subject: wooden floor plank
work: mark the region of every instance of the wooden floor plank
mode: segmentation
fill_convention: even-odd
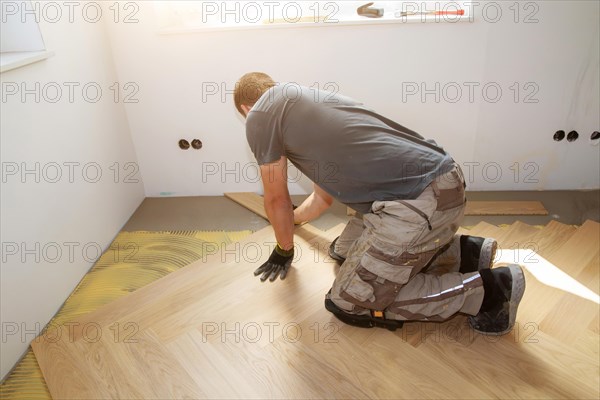
[[[561,246],[570,239],[570,238],[577,230],[576,226],[563,224],[556,221],[551,221],[532,237],[531,241],[536,252],[547,258]]]
[[[523,247],[530,243],[533,237],[539,233],[541,229],[527,224],[519,221],[517,221],[506,228],[506,232],[501,238],[505,246],[507,245],[511,248],[518,248]]]
[[[597,254],[599,250],[598,241],[600,237],[600,223],[588,219],[582,226],[577,229],[565,243],[561,246],[559,251],[549,256],[548,260],[557,265],[564,271],[575,276],[581,272]]]
[[[225,197],[230,199],[260,216],[268,220],[268,217],[265,210],[264,205],[264,198],[256,193],[248,192],[239,192],[235,193],[224,193]]]
[[[35,351],[35,355],[51,394],[54,399],[75,399],[79,397],[90,398],[94,395],[99,398],[110,398],[111,393],[103,387],[98,387],[96,377],[91,370],[92,366],[87,363],[83,353],[74,349],[74,344],[68,339],[69,331],[69,326],[56,326],[49,329],[41,336],[32,341],[31,346]],[[104,386],[107,381],[102,381]]]
[[[285,281],[261,283],[251,272],[270,254],[274,241],[272,228],[268,227],[243,241],[208,256],[74,322],[80,325],[57,340],[48,333],[32,345],[53,396],[63,398],[430,398],[598,398],[598,317],[590,301],[543,282],[525,267],[528,287],[518,316],[516,330],[501,338],[486,338],[473,333],[463,315],[442,323],[407,323],[402,330],[362,329],[343,324],[324,309],[323,302],[339,268],[327,257],[327,246],[344,228],[340,225],[326,233],[307,225],[296,229],[297,257]],[[587,223],[576,232],[558,225],[546,231],[548,238],[541,247],[546,250],[558,243],[553,232],[572,234],[550,257],[557,262],[572,260],[585,264],[565,268],[577,279],[597,279],[593,266],[599,243],[592,238],[597,225]],[[504,228],[482,223],[473,228],[473,233],[483,236],[496,236],[504,244],[542,235],[536,228],[520,223]],[[99,340],[90,340],[89,325],[101,327],[103,334]],[[558,325],[561,320],[570,322],[568,327]]]
[[[532,240],[532,238],[541,230],[527,224],[517,221],[511,225],[502,228],[496,229],[496,233],[490,232],[492,237],[497,240],[498,244],[495,260],[504,259],[503,254],[507,252],[509,253],[516,252],[517,255],[526,252],[533,252],[537,248]],[[519,260],[516,256],[512,258],[514,263],[518,263]]]
[[[582,269],[580,273],[575,276],[576,279],[584,285],[591,290],[596,292],[600,291],[600,261],[596,256],[586,267]]]
[[[191,331],[180,336],[174,341],[165,345],[174,357],[178,359],[180,364],[194,381],[198,387],[201,387],[204,394],[203,398],[240,398],[244,396],[252,398],[251,394],[255,387],[245,379],[246,374],[235,368],[231,368],[228,363],[224,362],[218,351],[214,346],[207,344],[198,331]]]
[[[548,215],[548,212],[540,201],[468,201],[465,210],[465,215],[475,216],[494,215]]]
[[[562,300],[566,302],[562,308],[567,309],[571,308],[572,301],[578,302],[577,294],[568,293],[568,296],[564,297],[565,291],[560,289],[561,283],[561,276],[551,279],[547,282],[540,281],[540,274],[534,275],[528,268],[524,268],[524,271],[527,287],[519,308],[518,319],[524,323],[533,323],[539,328],[542,321],[546,316],[551,315],[553,320],[555,317],[559,322],[569,317],[559,312],[558,306]],[[550,269],[555,267],[549,266],[544,268]],[[588,319],[587,314],[586,316],[582,318]]]
[[[209,251],[218,247],[211,243],[207,243],[206,256],[199,260],[185,267],[170,274],[168,280],[160,279],[132,293],[79,318],[72,328],[71,335],[73,340],[78,340],[82,334],[81,329],[91,323],[111,323],[120,321],[127,322],[129,316],[133,313],[147,313],[158,314],[157,310],[164,310],[170,315],[174,307],[183,308],[185,302],[194,300],[198,296],[184,296],[187,292],[200,290],[197,281],[199,276],[203,276],[202,289],[208,293],[219,293],[225,282],[231,281],[231,276],[248,276],[257,267],[256,263],[260,260],[266,260],[276,243],[272,233],[272,227],[267,227],[255,233],[243,241],[220,246],[223,250],[217,253]],[[314,259],[316,253],[325,265],[334,265],[331,259],[324,254],[333,235],[340,234],[343,224],[326,232],[321,231],[309,225],[303,225],[301,229],[297,229],[295,233],[298,238],[313,239],[318,238],[317,244],[311,245],[301,241],[297,242],[301,253]],[[290,277],[295,273],[297,265],[293,264],[290,273]],[[224,266],[229,266],[229,273],[223,273]],[[180,299],[177,299],[179,293],[183,293]],[[174,304],[175,300],[182,304]]]
[[[585,353],[597,359],[600,359],[600,342],[597,331],[596,333],[590,329],[582,329],[579,333],[576,340],[572,343],[572,347],[581,353]]]
[[[597,360],[566,345],[541,332],[532,330],[528,326],[519,325],[520,329],[530,329],[524,334],[518,334],[518,330],[502,337],[487,337],[475,334],[476,338],[467,346],[445,340],[429,340],[418,349],[429,354],[447,365],[448,369],[459,372],[463,376],[469,376],[474,381],[487,383],[480,387],[491,397],[506,398],[593,398],[598,392],[598,365]],[[571,371],[567,376],[563,373],[567,370]],[[466,335],[473,334],[465,330]]]
[[[287,342],[288,352],[282,353],[274,346],[275,340],[273,335],[272,345],[265,347],[256,346],[246,340],[235,340],[233,335],[225,336],[221,340],[212,342],[206,341],[198,331],[192,331],[168,345],[183,362],[190,373],[201,387],[205,388],[208,398],[254,398],[258,399],[273,398],[322,398],[327,396],[331,398],[346,398],[353,397],[361,393],[360,388],[353,384],[345,377],[335,376],[321,365],[322,361],[314,359],[299,351],[293,342]],[[267,336],[268,332],[260,332]]]
[[[599,246],[598,239],[600,234],[599,223],[588,221],[574,232],[567,228],[571,236],[562,236],[562,243],[556,239],[566,230],[559,225],[545,227],[540,233],[549,237],[538,249],[540,253],[532,252],[531,248],[513,249],[514,253],[510,256],[510,251],[503,253],[501,263],[519,262],[524,268],[527,286],[519,311],[521,321],[533,323],[547,334],[568,343],[576,339],[580,330],[572,328],[576,326],[586,327],[598,314],[598,288],[594,288],[589,284],[597,281],[597,275],[593,271],[598,269]],[[549,247],[553,242],[557,247]]]
[[[581,329],[575,329],[572,327],[588,327],[597,317],[600,309],[598,303],[582,297],[575,293],[570,293],[566,292],[560,294],[556,301],[554,309],[546,314],[540,323],[540,329],[552,335],[553,337],[566,343],[574,343],[581,334]],[[587,287],[597,294],[599,289],[598,284],[598,271],[600,264],[600,257],[597,251],[595,256],[582,271],[584,274],[577,275],[576,278],[581,282],[593,283]]]
[[[502,233],[501,228],[483,221],[468,230],[468,234],[473,236],[486,237],[494,237],[499,235]]]
[[[344,325],[330,316],[326,310],[319,310],[317,315],[312,316],[301,324],[302,331],[311,333],[300,337],[297,343],[300,353],[308,355],[316,360],[323,360],[327,368],[335,371],[341,376],[349,378],[351,382],[360,382],[361,391],[373,399],[387,398],[391,399],[438,398],[482,398],[486,394],[467,378],[441,365],[427,355],[402,341],[402,331],[391,332],[386,330],[358,330]],[[368,331],[372,333],[368,341],[360,345],[356,345],[356,337],[347,333],[354,331],[363,332]],[[436,385],[424,385],[422,379],[426,375],[435,376]],[[280,339],[277,344],[277,348],[285,352],[289,351],[290,344]],[[319,335],[314,335],[314,321],[318,321]],[[328,322],[340,328],[334,329],[323,329]],[[389,346],[395,346],[403,351],[391,352]],[[347,360],[361,360],[358,364],[351,363]]]
[[[342,231],[342,225],[325,233],[309,226],[296,230],[298,260],[285,281],[273,284],[261,282],[251,274],[253,269],[267,258],[274,244],[272,228],[267,228],[242,243],[242,247],[226,250],[224,255],[233,256],[223,262],[222,254],[213,256],[210,260],[201,260],[172,274],[165,280],[157,281],[155,285],[149,285],[127,296],[128,301],[116,301],[116,311],[106,306],[76,322],[78,326],[96,324],[107,328],[118,322],[122,327],[127,323],[133,324],[138,331],[135,336],[144,335],[155,325],[158,329],[157,338],[162,341],[161,334],[178,328],[169,317],[175,312],[187,311],[188,315],[179,321],[180,335],[198,327],[200,321],[225,321],[224,314],[240,322],[251,321],[255,323],[298,318],[314,309],[323,307],[324,296],[334,279],[334,264],[323,251],[332,239]],[[45,356],[45,348],[49,343],[42,343],[34,346],[44,373],[50,383],[53,379],[52,369],[46,366],[54,364],[54,360]],[[68,347],[71,341],[82,346],[88,345],[84,329],[80,329],[78,336],[69,335],[66,343],[61,343]],[[94,347],[78,349],[77,354],[93,353],[102,347],[94,342]],[[254,296],[257,302],[252,313],[248,316],[247,299]],[[135,357],[131,351],[128,362],[142,363],[150,357]],[[245,245],[261,249],[257,256],[243,251]],[[117,391],[112,384],[110,396],[102,392],[103,397],[116,396],[123,391]],[[287,296],[292,307],[279,301]],[[81,371],[81,360],[73,362],[80,367],[72,371]],[[99,397],[82,392],[80,397]],[[139,366],[143,368],[152,368],[151,364]],[[303,305],[301,300],[311,303]],[[121,385],[127,386],[125,379]],[[203,397],[200,393],[194,397]],[[193,321],[200,314],[199,320]],[[190,390],[185,393],[196,393]],[[110,342],[102,345],[110,346]]]

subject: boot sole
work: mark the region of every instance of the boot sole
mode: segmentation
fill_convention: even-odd
[[[345,258],[342,257],[336,253],[335,254],[334,248],[336,243],[339,238],[339,237],[332,242],[328,250],[328,255],[333,259],[339,263],[342,264],[344,261],[345,263]]]
[[[385,328],[391,331],[394,331],[403,326],[403,321],[391,320],[387,320],[379,318],[375,318],[368,315],[359,315],[347,313],[342,310],[338,307],[335,304],[332,300],[326,297],[325,302],[325,308],[333,314],[334,314],[336,318],[345,323],[352,326],[364,328],[369,328],[378,327]]]
[[[481,249],[480,253],[480,257],[478,266],[478,270],[490,268],[492,267],[495,257],[498,245],[496,240],[492,238],[486,238],[483,243]]]
[[[478,333],[489,336],[500,336],[509,333],[515,325],[517,312],[519,304],[525,292],[526,284],[522,268],[518,265],[513,264],[507,266],[510,270],[512,280],[511,297],[509,301],[509,322],[508,327],[506,330],[498,332],[493,332],[483,331],[473,328]]]

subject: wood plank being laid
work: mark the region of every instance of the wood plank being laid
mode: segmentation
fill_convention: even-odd
[[[466,205],[465,214],[470,216],[487,215],[548,215],[548,212],[540,201],[471,201],[469,200]]]
[[[267,220],[269,220],[264,207],[264,198],[256,193],[248,192],[238,192],[234,193],[224,193],[225,197],[226,197],[232,200],[251,211]]]

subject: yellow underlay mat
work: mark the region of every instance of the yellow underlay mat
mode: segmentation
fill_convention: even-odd
[[[233,232],[181,231],[159,232],[140,231],[119,233],[109,248],[84,277],[49,324],[59,325],[69,321],[80,315],[88,313],[112,301],[167,275],[176,270],[202,258],[205,253],[215,253],[222,245],[240,241],[251,233],[250,230]],[[18,399],[52,399],[31,348],[0,387],[0,396],[1,400]]]

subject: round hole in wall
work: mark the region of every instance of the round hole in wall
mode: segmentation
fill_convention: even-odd
[[[191,144],[192,147],[197,150],[202,148],[203,144],[199,139],[194,139]]]
[[[190,144],[187,140],[183,139],[180,139],[178,143],[180,148],[183,150],[185,150],[189,149],[190,145]]]
[[[591,144],[595,146],[598,146],[600,143],[600,133],[599,131],[595,131],[591,134],[590,138]]]
[[[565,136],[565,132],[563,130],[559,130],[554,134],[553,139],[556,141],[561,141],[563,140]]]
[[[578,139],[579,135],[576,131],[572,130],[574,131],[569,132],[569,134],[567,136],[567,141],[569,142],[573,142]]]

